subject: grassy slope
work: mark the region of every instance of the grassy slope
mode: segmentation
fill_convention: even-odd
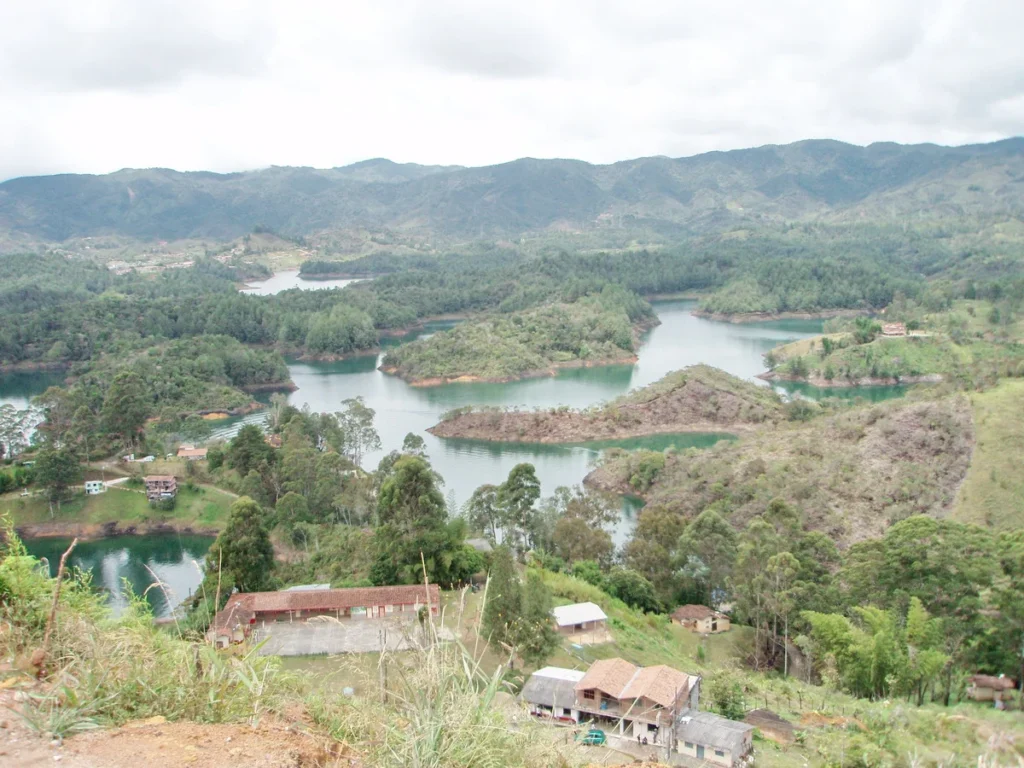
[[[900,400],[823,416],[806,423],[784,423],[732,442],[722,442],[707,450],[671,454],[644,496],[649,503],[676,510],[690,519],[714,502],[722,502],[736,526],[743,526],[775,497],[782,497],[804,511],[810,528],[825,532],[843,544],[878,536],[891,522],[918,512],[946,516],[969,463],[974,438],[968,399],[956,396],[933,402]],[[629,454],[612,457],[587,480],[597,487],[626,491],[634,468]]]
[[[1000,530],[1011,530],[1024,525],[1024,475],[1019,466],[1024,449],[1024,382],[1012,380],[1003,382],[994,389],[972,395],[971,400],[977,437],[977,444],[969,470],[957,497],[952,516],[960,521],[991,527]]]
[[[193,491],[180,486],[174,512],[163,512],[151,509],[144,494],[139,491],[114,487],[102,494],[90,496],[78,493],[72,501],[62,504],[60,511],[51,519],[47,501],[39,494],[24,499],[15,492],[0,496],[0,515],[8,514],[16,526],[43,523],[68,523],[99,524],[115,521],[127,524],[153,522],[169,523],[179,527],[218,528],[226,521],[229,508],[234,499],[232,495],[214,488],[200,487]]]
[[[829,365],[832,369],[834,382],[867,378],[905,378],[937,374],[948,376],[972,362],[976,354],[986,355],[990,345],[980,342],[970,346],[959,346],[942,337],[912,337],[885,338],[880,337],[868,344],[849,346],[835,351],[827,357],[822,357],[819,350],[801,357],[805,365],[813,376],[824,376]],[[782,352],[791,362],[777,369],[785,373],[795,357],[790,349],[783,348]]]

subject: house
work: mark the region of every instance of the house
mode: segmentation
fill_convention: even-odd
[[[186,459],[188,461],[206,460],[207,456],[207,448],[198,448],[188,445],[181,445],[177,452],[177,457]]]
[[[280,435],[274,434],[270,434],[265,439],[265,443],[273,448],[278,449],[282,447],[283,443],[282,439]]]
[[[676,749],[679,754],[727,767],[748,764],[752,764],[754,726],[743,722],[733,721],[707,712],[687,711],[680,717],[675,729]]]
[[[171,475],[152,475],[143,478],[146,489],[147,498],[151,501],[158,501],[164,499],[174,498],[176,495],[176,478]]]
[[[302,589],[271,592],[238,593],[231,595],[224,608],[214,617],[206,638],[219,647],[244,641],[254,629],[279,622],[302,623],[317,617],[331,617],[339,620],[346,619],[355,621],[404,614],[411,618],[429,604],[432,615],[438,615],[440,608],[440,589],[435,583],[426,588],[422,585],[337,589],[316,589],[314,584]]]
[[[558,634],[578,644],[590,644],[607,642],[611,640],[607,627],[607,616],[600,607],[591,602],[581,603],[557,607],[552,610]]]
[[[908,332],[905,324],[901,322],[896,322],[892,323],[885,323],[882,327],[882,335],[885,337],[898,337],[907,336]]]
[[[464,542],[478,552],[485,554],[493,551],[493,547],[489,540],[485,538],[469,538]]]
[[[644,668],[636,666],[620,658],[596,661],[575,686],[576,706],[581,719],[591,721],[613,735],[631,740],[647,737],[649,744],[666,745],[672,737],[672,728],[682,710],[697,709],[701,678],[684,673],[664,665]]]
[[[91,495],[99,494],[105,492],[106,488],[102,480],[88,480],[84,482],[84,487],[86,494]]]
[[[982,675],[978,674],[969,677],[966,693],[969,698],[976,701],[986,701],[1001,702],[1015,689],[1016,685],[1014,680],[1003,675],[998,676]]]
[[[536,671],[530,677],[524,686],[520,695],[521,700],[529,704],[531,714],[543,717],[548,717],[562,721],[579,723],[580,713],[577,708],[575,686],[586,674],[582,671],[548,666]]]
[[[703,634],[708,634],[724,632],[729,630],[731,625],[729,617],[706,606],[690,604],[681,606],[670,615],[673,623]]]

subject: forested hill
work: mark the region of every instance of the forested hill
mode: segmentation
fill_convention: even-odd
[[[189,237],[234,238],[261,226],[293,236],[353,227],[371,230],[397,229],[439,237],[496,238],[549,229],[621,228],[646,230],[664,235],[708,232],[755,222],[788,220],[823,214],[840,219],[870,215],[890,216],[925,210],[936,215],[1018,213],[1024,210],[1024,138],[1015,138],[990,144],[955,147],[882,143],[861,147],[825,139],[679,158],[651,157],[598,166],[579,161],[523,159],[481,168],[403,165],[380,159],[334,169],[279,167],[240,173],[179,172],[165,169],[123,170],[106,175],[62,175],[13,179],[0,184],[0,232],[48,241],[107,234],[168,240]]]

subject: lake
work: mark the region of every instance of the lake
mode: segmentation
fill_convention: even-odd
[[[157,617],[169,616],[176,605],[190,596],[202,581],[201,569],[204,557],[213,541],[212,537],[167,534],[144,536],[125,536],[79,542],[69,559],[69,565],[90,572],[94,586],[108,594],[108,603],[117,614],[128,605],[124,586],[126,579],[135,595],[144,595]],[[70,539],[35,539],[24,542],[29,553],[38,558],[47,558],[52,576],[56,575],[61,556],[70,544]],[[158,580],[163,584],[163,589],[149,587]]]
[[[431,463],[444,479],[443,493],[454,495],[457,506],[465,502],[479,485],[501,483],[516,464],[527,461],[536,467],[544,495],[550,495],[558,486],[579,484],[605,448],[614,445],[626,448],[706,447],[730,436],[696,434],[654,437],[577,445],[505,444],[468,440],[444,440],[425,433],[445,411],[466,405],[512,406],[527,409],[565,405],[579,409],[605,401],[656,381],[668,373],[696,363],[705,363],[750,380],[764,370],[762,355],[776,345],[815,335],[823,329],[821,320],[788,320],[751,324],[729,324],[692,316],[693,301],[655,302],[661,324],[646,334],[635,365],[569,369],[554,377],[506,383],[465,383],[418,389],[379,371],[380,355],[368,355],[331,363],[290,362],[289,367],[296,389],[288,399],[299,407],[307,404],[315,411],[339,411],[346,398],[361,397],[376,411],[376,427],[381,436],[382,450],[366,457],[365,466],[373,468],[385,452],[399,448],[406,433],[413,432],[424,438]],[[98,568],[97,581],[117,596],[118,574],[129,573],[133,584],[148,586],[141,564],[152,561],[149,539],[138,538],[104,547],[104,542],[90,543],[89,553]],[[198,572],[186,563],[202,554],[195,541],[186,554],[175,555],[171,544],[165,541],[152,545],[164,555],[159,564],[180,578],[175,591],[183,597],[199,583]],[[902,388],[818,389],[801,384],[781,383],[776,389],[814,399],[825,396],[883,398],[902,394]],[[50,386],[49,374],[19,374],[11,381],[17,392],[0,394],[24,399]],[[621,544],[631,532],[638,504],[627,499],[613,538]],[[258,413],[221,423],[217,428],[218,437],[230,437],[242,423],[263,421],[266,415]],[[401,339],[384,339],[384,347],[440,331],[454,324],[450,321],[429,324]],[[137,562],[131,555],[136,545],[141,550]],[[35,391],[28,388],[35,376]]]
[[[251,281],[246,283],[247,287],[240,290],[241,293],[260,295],[273,295],[285,290],[297,288],[301,290],[323,290],[335,288],[342,288],[350,284],[361,281],[359,279],[331,279],[319,280],[305,279],[300,276],[299,269],[277,272],[270,278],[260,281]]]

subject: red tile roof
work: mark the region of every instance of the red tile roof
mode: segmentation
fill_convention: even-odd
[[[191,457],[206,458],[208,451],[206,448],[190,448],[180,447],[176,456],[188,458]]]
[[[171,475],[153,475],[151,476],[146,476],[143,478],[145,483],[158,482],[172,482],[176,480],[175,476]]]
[[[386,605],[426,605],[428,596],[431,606],[436,608],[440,603],[440,591],[438,585],[431,584],[428,591],[421,585],[395,586],[339,589],[312,591],[293,591],[237,593],[230,597],[224,609],[218,613],[211,625],[212,629],[229,629],[239,623],[246,624],[260,614],[293,611],[330,611],[350,608]]]
[[[664,665],[645,668],[636,666],[620,658],[596,661],[574,688],[578,692],[594,688],[615,699],[636,699],[645,698],[664,707],[672,707],[679,697],[687,692],[691,685],[690,675]]]

